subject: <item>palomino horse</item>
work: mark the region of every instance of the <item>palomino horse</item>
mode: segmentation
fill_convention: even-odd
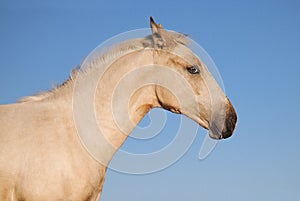
[[[229,100],[219,87],[207,68],[187,46],[188,40],[184,35],[174,32],[167,31],[150,18],[152,35],[116,45],[101,57],[90,63],[89,68],[74,70],[68,81],[53,90],[25,98],[14,104],[0,106],[0,201],[51,201],[68,200],[93,201],[99,199],[104,182],[107,165],[130,133],[147,112],[154,107],[161,107],[176,113],[184,114],[211,131],[210,136],[216,139],[223,139],[231,136],[236,125],[237,117],[234,109]],[[85,115],[75,114],[80,116],[81,120],[78,126],[74,117],[74,104],[79,112],[89,110],[88,97],[89,92],[88,85],[96,80],[97,86],[93,97],[97,124],[101,129],[102,140],[95,140],[98,134],[91,128],[83,128],[82,121],[87,121]],[[124,90],[115,90],[120,80],[129,72],[139,72],[123,83],[125,88],[135,88],[135,92]],[[77,90],[77,96],[84,97],[78,102],[74,103],[74,90]],[[99,69],[107,69],[101,78],[97,77]],[[139,87],[141,80],[149,80],[148,84]],[[92,144],[84,139],[87,134],[91,142],[98,141],[98,144]],[[168,72],[174,74],[167,79]],[[115,116],[120,121],[117,126]],[[112,147],[104,148],[108,143]],[[111,107],[112,101],[116,107]],[[129,102],[122,101],[129,98]],[[191,88],[186,90],[185,86]],[[217,112],[218,116],[212,114]],[[164,85],[163,80],[167,80]]]

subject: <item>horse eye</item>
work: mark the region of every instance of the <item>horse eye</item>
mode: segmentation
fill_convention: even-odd
[[[199,66],[194,65],[187,68],[187,69],[189,73],[194,74],[199,74],[200,72],[199,68],[197,67]]]

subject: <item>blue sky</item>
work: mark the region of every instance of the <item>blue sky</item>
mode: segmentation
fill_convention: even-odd
[[[124,174],[108,170],[102,201],[115,200],[170,200],[174,201],[191,200],[266,201],[291,201],[300,200],[300,163],[299,118],[300,106],[299,82],[300,66],[299,62],[300,52],[300,3],[296,1],[188,1],[133,1],[56,1],[16,1],[0,0],[0,104],[15,102],[18,98],[51,88],[52,84],[61,83],[67,78],[72,68],[79,64],[85,56],[99,44],[110,37],[128,30],[148,27],[150,14],[167,28],[189,34],[192,38],[205,48],[217,65],[225,84],[226,92],[236,108],[239,118],[237,130],[233,137],[220,143],[210,156],[204,160],[197,160],[200,147],[206,132],[201,129],[189,151],[182,158],[169,168],[153,174],[136,176]],[[168,113],[169,118],[166,128],[161,135],[170,137],[174,136],[173,126],[178,120],[178,116]],[[124,146],[135,149],[143,149],[139,144],[128,141]],[[148,146],[160,146],[159,141]],[[148,121],[147,117],[142,123],[146,125]]]

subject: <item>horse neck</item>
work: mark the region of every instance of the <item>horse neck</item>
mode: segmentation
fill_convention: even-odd
[[[145,81],[150,78],[152,69],[150,65],[153,65],[153,54],[152,50],[147,51],[143,50],[141,51],[137,51],[120,58],[114,62],[100,79],[97,87],[95,103],[99,126],[105,128],[110,126],[109,131],[115,131],[113,132],[108,132],[107,136],[110,142],[114,144],[116,147],[120,147],[126,138],[150,109],[158,106],[155,90],[155,85]]]
[[[120,57],[106,67],[101,66],[91,68],[88,72],[78,75],[74,86],[76,99],[76,93],[78,92],[79,101],[73,100],[76,108],[81,106],[80,115],[74,115],[85,117],[76,123],[82,124],[84,122],[89,125],[87,132],[82,133],[83,137],[87,139],[86,143],[90,145],[85,144],[87,148],[92,147],[93,150],[88,150],[94,157],[107,165],[115,152],[119,149],[129,135],[139,122],[150,109],[154,107],[159,107],[155,91],[155,85],[151,83],[151,73],[155,70],[151,67],[153,64],[153,50],[139,50],[131,52]],[[87,113],[96,114],[89,119]],[[76,101],[78,104],[76,107]]]

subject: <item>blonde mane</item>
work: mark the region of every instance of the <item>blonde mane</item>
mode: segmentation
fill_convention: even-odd
[[[81,73],[88,74],[95,68],[103,67],[109,64],[113,60],[131,51],[148,48],[154,48],[154,42],[151,35],[144,38],[138,38],[125,41],[111,46],[104,50],[99,51],[97,57],[87,63],[83,63],[86,59],[78,66],[72,70],[70,74],[68,79],[61,84],[55,86],[51,89],[47,91],[40,92],[30,96],[23,97],[16,102],[20,103],[37,101],[41,101],[51,97],[58,91],[61,89],[71,85],[75,79],[78,74],[79,73],[83,74]],[[177,32],[168,32],[168,35],[171,40],[177,43],[185,45],[189,44],[190,40],[186,34],[182,34]],[[169,49],[174,47],[163,47]]]

